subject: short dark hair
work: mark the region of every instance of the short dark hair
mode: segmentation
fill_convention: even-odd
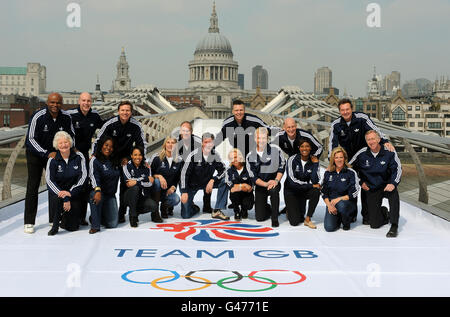
[[[234,106],[235,105],[243,105],[245,108],[245,105],[243,101],[239,99],[235,100],[234,100],[232,104],[232,110]]]
[[[312,144],[310,140],[306,138],[302,137],[298,139],[299,144],[298,142],[299,147],[304,143],[308,143],[312,148]]]
[[[203,132],[202,138],[202,142],[206,139],[211,138],[213,140],[215,139],[214,134],[213,134],[209,132],[205,132],[204,134]]]
[[[352,109],[353,109],[353,105],[351,100],[347,98],[344,98],[340,100],[338,104],[338,109],[340,109],[340,105],[349,103]]]
[[[132,112],[133,110],[133,106],[131,102],[129,101],[121,101],[118,106],[118,110],[119,110],[121,106],[125,105],[129,105],[131,109]]]

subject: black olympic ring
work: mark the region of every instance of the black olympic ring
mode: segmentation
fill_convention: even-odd
[[[217,284],[218,282],[206,282],[197,281],[191,278],[190,276],[194,275],[195,272],[231,272],[235,274],[236,275],[236,279],[228,282],[224,282],[223,284],[231,283],[241,281],[239,280],[243,279],[243,275],[236,271],[220,270],[215,269],[213,270],[203,270],[191,271],[187,273],[185,278],[190,281],[203,284]]]

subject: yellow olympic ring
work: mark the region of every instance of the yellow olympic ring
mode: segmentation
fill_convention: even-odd
[[[167,276],[155,279],[151,283],[152,286],[158,289],[168,291],[181,292],[194,291],[203,289],[208,287],[212,285],[210,280],[207,279],[202,277],[190,276],[185,276],[181,275],[180,277],[185,278],[187,277],[192,278],[196,278],[202,280],[209,284],[204,284],[204,285],[198,288],[189,289],[185,290],[177,290],[164,288],[157,285],[157,283],[161,280],[169,278],[173,278],[173,276]]]

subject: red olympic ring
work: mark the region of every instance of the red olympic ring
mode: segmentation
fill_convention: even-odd
[[[303,274],[297,271],[283,270],[271,269],[267,269],[269,270],[264,270],[254,271],[249,274],[248,277],[252,280],[256,282],[267,284],[280,285],[290,285],[300,283],[306,280],[306,276]],[[296,281],[287,283],[273,283],[261,281],[257,280],[254,276],[254,275],[259,272],[292,272],[300,276],[300,279]]]

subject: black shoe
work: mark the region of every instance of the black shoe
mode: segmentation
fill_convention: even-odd
[[[136,217],[130,217],[130,226],[136,228],[134,227],[138,227],[138,218]]]
[[[398,233],[398,226],[396,225],[391,225],[391,227],[387,234],[386,233],[386,237],[390,238],[397,237]]]
[[[205,213],[212,213],[213,211],[214,210],[210,207],[203,207],[202,212]],[[198,208],[199,211],[200,209],[198,206],[194,205],[195,206]]]
[[[125,215],[119,215],[119,217],[118,222],[121,223],[125,223],[126,222],[125,217]]]
[[[151,220],[156,223],[163,223],[163,220],[160,215],[158,211],[156,211],[151,213]]]
[[[346,231],[350,230],[350,224],[347,224],[343,225],[343,230]]]
[[[53,228],[48,232],[48,236],[53,236],[57,234],[58,232],[58,228]]]
[[[368,219],[363,218],[362,224],[365,225],[369,225],[370,224]]]
[[[234,219],[238,221],[240,221],[242,217],[241,216],[240,212],[235,212]]]
[[[89,231],[89,234],[94,234],[100,231],[100,229],[92,229],[92,227]]]
[[[357,221],[357,217],[355,216],[354,216],[351,221],[353,223],[355,223]]]
[[[169,218],[168,217],[168,207],[167,205],[162,203],[160,207],[161,217],[165,219]]]
[[[248,217],[248,211],[243,209],[242,209],[240,214],[241,214],[242,219],[247,219]]]
[[[279,227],[279,221],[277,219],[273,219],[272,222],[271,226],[275,228],[275,227]]]
[[[168,216],[173,216],[173,213],[174,207],[169,207],[168,210]]]
[[[81,219],[80,221],[80,225],[83,226],[88,226],[89,225],[87,221],[85,219]]]

